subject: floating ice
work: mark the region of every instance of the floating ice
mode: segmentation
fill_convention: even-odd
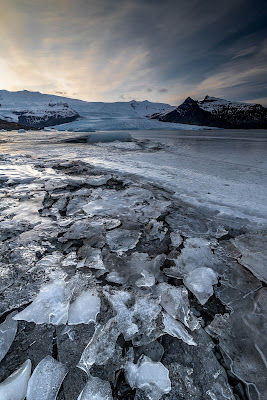
[[[24,364],[4,381],[5,382],[0,383],[0,400],[24,400],[26,395],[28,383],[30,377],[31,371],[31,361],[28,359]],[[38,400],[42,400],[39,397]]]
[[[17,330],[17,325],[18,323],[13,318],[14,315],[16,315],[16,311],[7,316],[5,320],[0,326],[0,361],[2,360],[8,351],[15,337]]]
[[[83,390],[80,394],[77,400],[113,400],[111,387],[108,381],[104,381],[97,377],[94,377],[89,374],[87,383]]]
[[[198,268],[190,272],[185,276],[184,281],[185,286],[196,296],[198,300],[202,305],[206,303],[208,299],[212,296],[213,292],[213,285],[217,283],[218,279],[218,274],[210,268],[202,267],[203,268]]]
[[[160,304],[167,312],[171,317],[180,321],[184,323],[184,325],[188,327],[192,330],[198,329],[199,325],[199,321],[195,318],[190,310],[190,307],[188,297],[188,293],[187,289],[183,286],[175,287],[166,283],[161,283],[156,286],[156,292],[160,297]]]
[[[41,289],[39,293],[32,303],[22,311],[13,317],[13,319],[18,320],[24,320],[30,322],[35,322],[36,324],[40,324],[47,323],[55,325],[65,324],[67,323],[70,294],[70,292],[66,285],[64,281],[60,280],[50,284],[44,285]]]
[[[141,236],[140,232],[123,229],[116,229],[106,233],[107,242],[111,250],[120,254],[129,250],[135,248]]]
[[[104,132],[98,133],[90,133],[92,134],[88,135],[87,140],[88,143],[106,142],[121,141],[131,141],[132,139],[130,133],[126,132]]]
[[[167,368],[165,368],[163,364],[159,362],[154,362],[146,356],[141,356],[136,364],[131,362],[127,362],[125,368],[126,378],[128,382],[132,388],[137,388],[141,389],[145,393],[149,400],[158,400],[165,394],[169,393],[171,389],[171,382],[169,378],[169,372]]]
[[[78,367],[88,373],[93,364],[102,365],[106,363],[110,357],[114,354],[116,342],[120,333],[120,332],[117,326],[117,322],[115,318],[111,318],[104,326],[98,325],[93,336],[83,352],[81,358],[79,362]]]
[[[57,394],[64,379],[68,371],[67,367],[50,356],[47,356],[37,365],[30,379],[28,384],[27,395],[27,400],[56,400]]]
[[[197,345],[192,336],[188,333],[183,324],[178,321],[174,319],[168,314],[164,312],[163,313],[164,332],[172,336],[182,340],[189,345],[197,346],[195,345]]]
[[[88,324],[91,322],[96,322],[96,317],[100,310],[100,300],[96,291],[94,290],[90,290],[86,291],[83,291],[69,307],[68,320],[68,325],[84,324]]]

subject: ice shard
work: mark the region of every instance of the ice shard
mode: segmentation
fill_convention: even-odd
[[[194,294],[200,303],[202,305],[206,303],[208,299],[212,296],[213,292],[213,285],[217,284],[218,278],[218,274],[211,269],[211,268],[204,267],[198,268],[190,272],[185,276],[184,281],[185,286]]]
[[[120,332],[117,326],[117,322],[115,318],[111,318],[104,326],[97,326],[94,334],[87,346],[83,352],[80,360],[77,366],[88,373],[93,364],[102,365],[106,363],[110,357],[114,354],[116,342],[120,333]]]
[[[64,379],[68,371],[67,367],[50,356],[47,356],[38,364],[33,373],[30,379],[28,384],[27,395],[27,400],[56,400],[57,394]]]
[[[100,310],[100,300],[96,291],[94,290],[87,290],[89,291],[84,291],[71,303],[69,307],[68,320],[69,325],[85,324],[89,324],[91,322],[96,322],[96,317]]]
[[[164,332],[172,336],[182,340],[189,345],[191,345],[196,346],[197,344],[194,340],[192,336],[188,333],[186,329],[182,323],[174,319],[168,314],[164,312],[163,313]]]
[[[154,362],[146,356],[141,356],[136,364],[131,362],[127,362],[125,368],[126,378],[129,384],[133,388],[138,388],[142,390],[146,395],[149,400],[159,400],[165,394],[169,393],[171,389],[171,382],[169,378],[169,372],[167,368],[160,362]]]
[[[18,323],[12,318],[16,315],[16,311],[7,316],[5,320],[0,326],[0,361],[4,358],[10,347],[16,335],[17,329],[17,325]]]
[[[28,383],[30,377],[31,371],[31,361],[28,359],[24,364],[4,381],[5,382],[0,383],[0,400],[24,400],[26,395]],[[37,399],[40,400],[42,399]]]
[[[80,394],[77,400],[111,400],[113,399],[112,394],[111,387],[108,381],[105,381],[97,377],[94,377],[89,374],[88,379],[86,385]]]
[[[37,324],[49,323],[54,325],[67,324],[70,292],[66,284],[63,280],[59,280],[50,284],[44,285],[41,289],[39,293],[32,303],[22,311],[13,317],[13,319],[18,320],[24,320],[30,322],[34,322]]]

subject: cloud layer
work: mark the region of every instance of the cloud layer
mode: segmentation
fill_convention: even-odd
[[[267,82],[265,69],[267,54],[265,1],[258,0],[252,4],[251,0],[208,0],[204,1],[198,0],[123,0],[1,0],[0,31],[1,36],[0,49],[0,88],[11,90],[28,89],[76,97],[91,101],[115,101],[133,99],[159,101],[177,104],[189,95],[199,99],[207,94],[242,101],[261,101],[267,105]]]

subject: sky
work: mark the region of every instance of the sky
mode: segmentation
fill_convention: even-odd
[[[189,96],[195,99],[200,99],[207,95],[240,101],[267,104],[267,9],[265,0],[81,0],[0,0],[0,89],[13,90],[29,90],[61,95],[91,101],[114,101],[145,100],[161,102],[177,105]]]

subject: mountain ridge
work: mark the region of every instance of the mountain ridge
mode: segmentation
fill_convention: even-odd
[[[235,129],[239,128],[244,129],[267,129],[267,108],[266,108],[259,104],[252,104],[239,102],[235,102],[210,96],[206,96],[202,101],[193,100],[190,96],[179,106],[169,112],[165,112],[151,115],[150,119],[156,119],[162,122],[181,123],[203,126],[212,126],[222,128]]]

